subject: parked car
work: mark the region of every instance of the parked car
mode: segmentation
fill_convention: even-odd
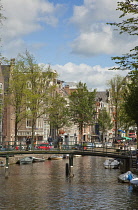
[[[95,142],[94,145],[95,143],[95,147],[101,147],[99,148],[103,147],[103,144],[101,142]]]
[[[82,149],[82,145],[80,144],[74,144],[72,147],[73,150],[81,150]]]
[[[43,143],[39,144],[37,147],[36,145],[36,149],[43,150],[49,150],[53,148],[53,146],[52,146],[48,143]]]
[[[95,144],[91,142],[84,142],[83,145],[83,150],[90,150],[95,147]]]
[[[105,145],[104,146],[108,148],[114,147],[113,146],[112,142],[105,142]]]

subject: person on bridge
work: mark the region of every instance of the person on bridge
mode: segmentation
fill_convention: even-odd
[[[62,148],[63,140],[63,136],[62,138],[59,134],[57,137],[57,141],[58,147],[60,150]]]
[[[30,149],[31,139],[32,138],[28,137],[26,139],[26,147],[27,145],[26,150],[28,151]]]
[[[51,136],[48,137],[48,142],[51,147],[53,140]]]

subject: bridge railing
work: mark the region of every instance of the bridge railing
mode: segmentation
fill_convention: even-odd
[[[62,145],[55,144],[49,145],[48,142],[45,148],[41,148],[37,147],[42,143],[42,144],[45,142],[39,142],[32,147],[32,145],[29,146],[29,150],[60,150],[65,151],[70,150],[74,150],[86,152],[90,151],[93,152],[113,153],[117,154],[128,155],[133,155],[131,149],[125,148],[122,149],[119,145],[113,144],[113,145],[108,147],[107,145],[101,144],[97,145],[93,143],[89,144],[86,144],[86,142],[84,142],[81,144],[73,144],[72,142],[68,142],[68,144],[60,144]],[[16,144],[12,141],[7,141],[5,144],[1,145],[0,146],[0,151],[5,151],[20,150],[18,151],[26,150],[27,148],[27,146],[25,142],[16,142]]]

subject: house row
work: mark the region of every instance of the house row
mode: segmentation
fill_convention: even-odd
[[[5,106],[4,103],[4,97],[7,93],[11,72],[12,66],[14,62],[14,59],[11,59],[11,61],[10,65],[0,65],[0,104],[1,108],[0,119],[0,144],[6,144],[10,141],[10,144],[14,144],[15,138],[15,116],[13,108],[11,105]],[[101,133],[99,129],[98,120],[98,113],[99,113],[101,109],[106,108],[107,111],[112,115],[113,115],[113,108],[109,102],[110,93],[107,89],[106,91],[97,92],[96,94],[95,105],[96,113],[97,113],[94,120],[94,125],[90,126],[84,126],[83,131],[83,141],[89,141],[94,140],[99,141]],[[34,140],[36,143],[44,141],[47,141],[49,135],[51,135],[51,128],[46,115],[44,115],[37,119]],[[59,134],[63,136],[65,142],[69,141],[73,143],[78,143],[79,137],[78,125],[73,125],[70,127],[65,127],[61,129],[59,129]],[[55,81],[57,88],[58,93],[60,93],[68,102],[68,97],[71,93],[72,92],[76,90],[76,83],[72,82],[64,82],[57,79]],[[30,123],[28,119],[26,119],[19,128],[18,131],[18,142],[24,144],[26,140],[27,136],[31,136],[32,132]],[[111,130],[106,132],[104,138],[105,140],[109,140],[113,138],[115,134],[115,129],[114,126]],[[57,138],[56,137],[53,130],[53,138]]]

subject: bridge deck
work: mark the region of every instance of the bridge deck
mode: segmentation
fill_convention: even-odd
[[[128,151],[124,152],[118,151],[112,149],[104,151],[101,149],[102,150],[95,149],[87,151],[77,150],[62,150],[54,149],[52,150],[33,150],[29,151],[21,150],[5,151],[0,151],[0,156],[11,156],[23,154],[29,155],[34,154],[49,154],[47,155],[56,154],[69,154],[76,155],[89,156],[93,156],[108,157],[124,159],[127,159],[131,157],[129,153],[128,155]]]

